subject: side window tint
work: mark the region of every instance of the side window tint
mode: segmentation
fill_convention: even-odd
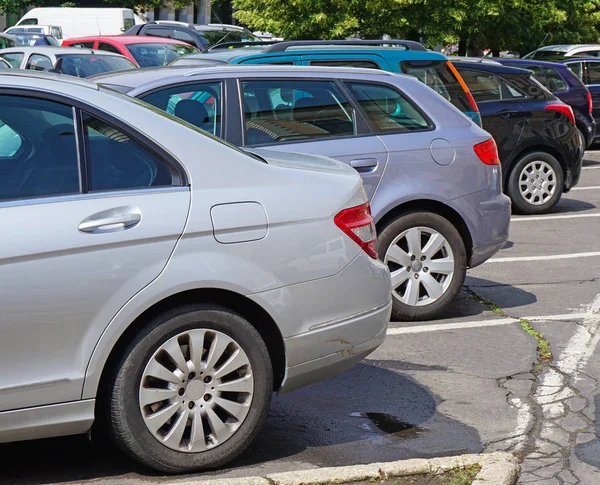
[[[168,165],[121,131],[98,119],[89,115],[84,115],[84,132],[86,151],[89,173],[89,191],[119,190],[152,187],[169,186],[173,185],[173,177]]]
[[[308,65],[319,66],[345,67],[367,68],[376,69],[382,69],[376,62],[367,60],[310,60]]]
[[[24,55],[23,53],[7,53],[0,55],[14,68],[19,68],[23,59]]]
[[[574,62],[576,63],[570,63],[566,66],[583,81],[583,67],[582,69],[583,64],[579,62]]]
[[[161,37],[168,38],[169,36],[170,29],[166,28],[152,28],[152,27],[147,29],[146,35],[151,36]]]
[[[52,69],[53,65],[50,59],[46,56],[37,54],[34,54],[30,56],[25,69],[36,70],[40,70],[42,71],[48,69]]]
[[[461,69],[460,74],[467,85],[476,102],[494,101],[498,101],[502,99],[501,85],[494,75],[482,72],[463,69]]]
[[[418,111],[416,107],[403,96],[392,88],[380,85],[373,84],[349,83],[350,89],[369,120],[374,126],[377,132],[415,131],[428,129],[430,126],[423,114]]]
[[[98,49],[101,50],[113,53],[120,54],[122,53],[117,49],[117,48],[112,45],[108,44],[109,43],[100,42],[98,45]]]
[[[502,79],[503,91],[502,95],[502,99],[510,100],[511,99],[523,99],[527,98],[527,95],[519,89],[516,85],[505,79]]]
[[[262,80],[241,82],[244,102],[245,145],[268,144],[354,135],[355,131],[354,113],[352,107],[334,83],[327,81],[277,80],[279,81]]]
[[[587,80],[586,84],[591,85],[600,85],[600,62],[587,62]]]
[[[531,70],[536,80],[542,84],[543,86],[552,91],[553,90],[545,70],[541,66],[537,66],[523,66],[523,68]]]
[[[46,100],[4,95],[0,99],[0,200],[7,200],[79,193],[79,170],[72,107]]]
[[[191,35],[186,32],[176,29],[175,29],[172,36],[174,39],[189,43],[194,45],[196,44],[195,40]]]
[[[141,99],[146,102],[195,126],[216,136],[221,136],[221,119],[222,91],[220,81],[210,83],[202,83],[175,87],[155,92]]]
[[[546,74],[549,81],[550,88],[549,89],[553,92],[557,92],[566,91],[567,87],[565,82],[556,69],[552,68],[544,68]]]

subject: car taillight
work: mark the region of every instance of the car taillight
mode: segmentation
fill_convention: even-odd
[[[546,111],[556,111],[561,113],[568,117],[571,122],[575,125],[575,118],[574,113],[572,109],[569,105],[563,104],[553,104],[549,105],[546,105],[545,108]]]
[[[377,253],[375,249],[376,231],[373,216],[372,218],[369,203],[364,203],[366,204],[343,210],[335,216],[334,221],[337,226],[354,241],[371,257],[377,259]]]
[[[490,139],[484,142],[478,144],[473,147],[475,152],[480,160],[487,165],[500,165],[500,161],[496,144],[494,139],[490,138]]]
[[[588,92],[587,95],[587,101],[588,111],[591,115],[593,111],[593,104],[592,97],[590,92]]]

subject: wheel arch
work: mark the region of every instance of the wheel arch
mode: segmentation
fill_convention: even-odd
[[[115,365],[139,329],[146,325],[153,317],[170,309],[192,303],[207,303],[219,305],[234,311],[247,320],[259,332],[267,347],[273,368],[274,392],[279,388],[284,378],[286,365],[285,350],[283,338],[273,318],[260,305],[240,294],[229,290],[214,288],[202,288],[200,289],[189,289],[169,296],[155,303],[136,317],[130,325],[125,328],[113,346],[102,368],[96,391],[97,407],[97,414],[103,404],[103,395],[113,374]]]
[[[563,172],[563,178],[566,173],[566,164],[559,150],[558,150],[551,146],[545,145],[534,145],[523,149],[514,156],[512,158],[504,176],[503,185],[505,193],[508,187],[508,182],[514,168],[519,161],[524,157],[532,153],[539,152],[549,154],[557,160]]]
[[[455,226],[459,233],[463,241],[467,255],[467,261],[470,261],[473,253],[473,242],[471,233],[464,219],[456,210],[441,202],[429,199],[422,199],[405,202],[392,208],[381,217],[376,224],[378,234],[382,232],[385,227],[398,217],[407,213],[421,211],[428,211],[439,215],[445,218]]]

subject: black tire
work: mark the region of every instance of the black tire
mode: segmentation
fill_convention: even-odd
[[[545,152],[533,152],[524,156],[513,165],[508,179],[507,188],[507,194],[511,199],[515,211],[521,214],[529,215],[550,213],[559,201],[562,195],[564,187],[564,175],[562,167],[555,157]],[[539,161],[544,162],[552,168],[556,176],[555,181],[555,191],[551,198],[545,203],[538,205],[529,202],[522,194],[520,188],[520,178],[523,171],[527,165],[535,161]]]
[[[405,231],[411,228],[422,227],[433,229],[443,236],[449,244],[454,256],[454,273],[450,283],[441,297],[432,303],[421,306],[409,305],[399,300],[397,292],[392,289],[393,299],[392,318],[397,321],[418,321],[435,319],[441,315],[455,299],[461,290],[466,275],[467,263],[467,257],[464,243],[457,229],[445,218],[435,213],[424,211],[407,212],[392,221],[383,229],[379,235],[376,245],[380,260],[385,261],[387,252],[394,241]],[[392,263],[388,263],[388,267],[393,270]]]
[[[167,473],[182,473],[218,467],[233,459],[251,443],[262,427],[269,409],[273,386],[273,371],[267,347],[256,329],[246,320],[228,309],[212,305],[187,305],[159,315],[142,328],[125,351],[121,360],[116,366],[115,373],[107,393],[107,421],[113,438],[119,447],[136,460],[148,467]],[[254,382],[253,396],[249,411],[244,421],[229,439],[211,449],[196,453],[182,452],[169,448],[152,435],[145,423],[139,405],[139,388],[142,376],[147,363],[157,349],[173,336],[194,329],[209,329],[216,330],[232,338],[245,352],[251,365]]]

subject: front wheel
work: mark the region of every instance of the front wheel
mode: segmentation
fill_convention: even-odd
[[[564,177],[562,168],[557,160],[552,155],[542,152],[535,152],[524,156],[515,164],[508,179],[507,192],[512,201],[514,207],[519,213],[528,215],[548,213],[554,208],[561,198],[564,186]]]
[[[268,412],[273,386],[272,368],[267,349],[260,335],[252,325],[240,316],[226,309],[214,306],[193,305],[179,308],[158,316],[139,332],[124,354],[119,364],[108,394],[108,422],[117,444],[131,456],[145,465],[160,471],[171,473],[187,472],[220,466],[234,458],[249,445],[260,429]]]
[[[384,263],[388,266],[391,274],[393,303],[392,315],[395,320],[404,321],[430,320],[437,317],[444,312],[457,296],[460,291],[466,275],[467,258],[464,243],[457,229],[445,218],[437,214],[429,212],[411,212],[398,217],[383,229],[377,241],[377,250]]]

